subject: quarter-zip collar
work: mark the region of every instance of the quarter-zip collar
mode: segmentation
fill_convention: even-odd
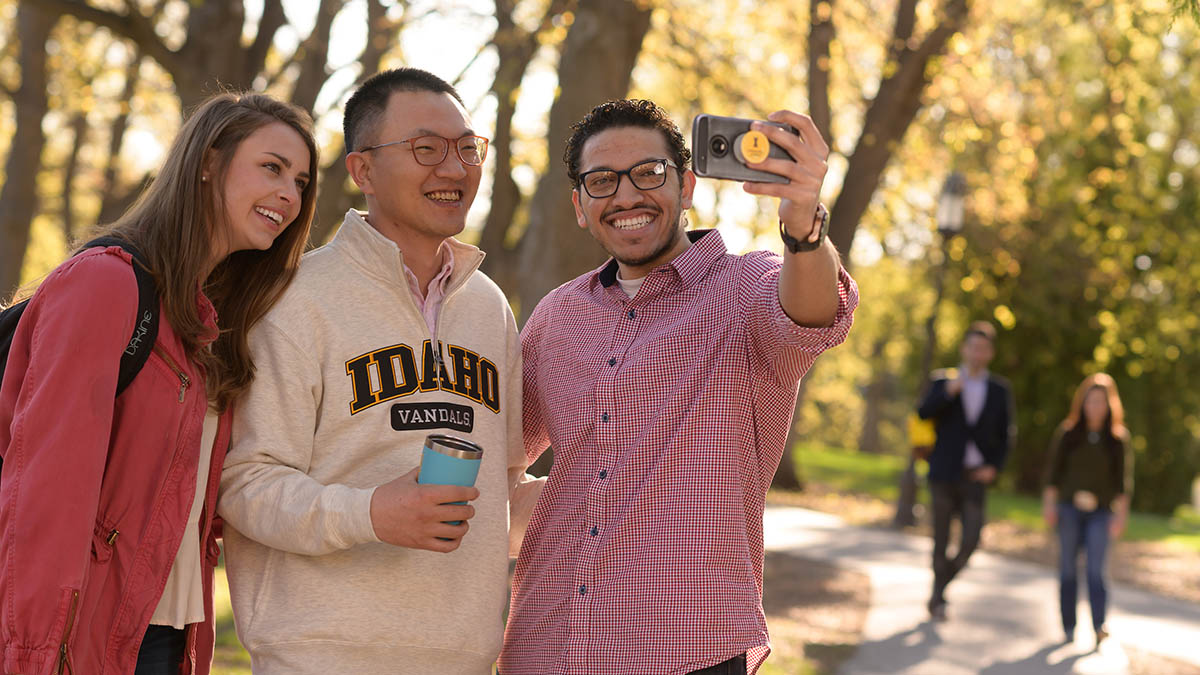
[[[328,245],[345,251],[349,259],[370,275],[381,279],[410,293],[404,271],[403,253],[395,243],[377,231],[366,220],[363,213],[351,208],[346,214],[342,225]],[[480,266],[485,256],[484,252],[474,246],[461,242],[454,238],[447,238],[444,243],[452,249],[453,270],[446,288],[446,297],[463,284]]]

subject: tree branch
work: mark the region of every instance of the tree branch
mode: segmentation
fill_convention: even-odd
[[[900,0],[897,6],[895,27],[894,25],[892,52],[902,48],[913,35],[915,24],[915,13],[917,0]]]
[[[132,8],[125,14],[121,14],[89,5],[85,0],[38,0],[42,10],[71,15],[78,19],[106,28],[118,35],[133,41],[141,52],[148,55],[155,60],[174,77],[179,71],[180,66],[178,53],[168,48],[158,36],[150,20]]]
[[[321,0],[317,12],[316,24],[308,37],[296,50],[299,55],[300,71],[292,96],[292,102],[306,109],[311,110],[323,84],[328,77],[327,67],[330,34],[332,22],[343,4],[342,0]]]
[[[859,140],[851,156],[843,187],[831,212],[829,237],[844,257],[848,255],[858,223],[866,209],[893,152],[894,145],[900,141],[921,106],[921,96],[927,83],[927,69],[930,59],[943,52],[950,37],[961,30],[968,12],[968,0],[947,0],[941,21],[914,50],[905,45],[898,54],[898,68],[881,82],[878,92],[867,111]]]
[[[112,121],[108,155],[102,179],[102,190],[103,198],[97,219],[97,223],[107,223],[116,219],[131,201],[130,190],[120,190],[117,184],[117,173],[121,148],[124,136],[128,128],[131,106],[139,79],[142,56],[135,52],[127,67],[125,75],[125,83],[121,98],[122,104],[120,114]]]
[[[280,0],[265,0],[255,39],[246,52],[245,66],[246,70],[245,81],[250,81],[263,69],[268,51],[278,30],[286,23],[286,17]]]
[[[808,93],[810,114],[823,138],[832,146],[833,140],[831,125],[831,109],[829,93],[830,81],[830,47],[835,34],[832,16],[833,0],[810,0],[809,62],[808,75]]]
[[[322,245],[341,222],[341,217],[348,209],[361,202],[361,197],[345,188],[348,175],[344,160],[344,145],[335,154],[322,171],[317,214],[310,232],[310,244]],[[353,86],[357,86],[377,72],[383,57],[393,46],[408,16],[407,11],[397,20],[387,19],[387,8],[378,0],[367,0],[367,14],[368,38],[359,59],[361,71]]]

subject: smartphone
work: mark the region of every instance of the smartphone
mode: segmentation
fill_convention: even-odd
[[[739,181],[789,183],[788,179],[780,175],[748,168],[745,150],[753,153],[764,137],[756,135],[746,137],[753,120],[704,114],[699,114],[694,118],[692,128],[692,148],[694,172],[698,176]],[[767,157],[792,159],[791,155],[779,146],[768,142]],[[798,135],[797,130],[789,125],[767,121],[763,122]]]

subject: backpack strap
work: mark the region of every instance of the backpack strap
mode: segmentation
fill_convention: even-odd
[[[148,359],[157,337],[159,318],[159,300],[154,279],[146,260],[136,248],[128,241],[114,237],[107,236],[94,239],[85,244],[82,249],[101,247],[117,246],[130,253],[133,259],[133,267],[138,289],[138,306],[133,333],[121,356],[118,381],[115,395],[119,397],[140,371]]]

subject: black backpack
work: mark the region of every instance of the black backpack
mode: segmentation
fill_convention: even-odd
[[[159,305],[155,282],[143,257],[129,242],[113,237],[100,237],[85,244],[81,250],[97,247],[117,246],[130,253],[134,260],[133,268],[138,286],[138,311],[132,336],[121,356],[117,386],[114,396],[119,396],[129,385],[145,364],[156,340],[159,317]],[[4,371],[11,346],[20,318],[29,303],[27,298],[0,312],[0,382],[3,381]]]

